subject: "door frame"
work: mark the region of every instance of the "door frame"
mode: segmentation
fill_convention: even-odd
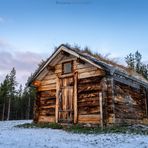
[[[78,78],[78,74],[76,71],[75,73],[58,76],[57,74],[56,79],[56,102],[55,111],[55,115],[56,123],[58,123],[59,119],[58,120],[59,116],[59,101],[60,89],[61,83],[60,79],[62,78],[73,77],[74,84],[73,89],[73,108],[74,112],[73,123],[76,124],[78,120],[78,115],[77,100],[77,88]]]
[[[74,77],[72,76],[68,76],[70,77],[64,77],[60,78],[60,88],[59,92],[60,90],[59,97],[59,106],[58,110],[59,108],[58,115],[59,115],[58,120],[59,123],[73,123],[74,119]],[[67,84],[71,81],[71,79],[73,84],[71,85]],[[70,99],[72,100],[69,100]]]

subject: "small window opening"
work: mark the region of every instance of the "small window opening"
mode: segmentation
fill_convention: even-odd
[[[63,74],[73,73],[72,72],[72,62],[66,62],[68,63],[63,63]]]

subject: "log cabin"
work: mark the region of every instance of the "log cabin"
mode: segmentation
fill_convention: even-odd
[[[44,122],[64,124],[76,124],[97,125],[102,127],[117,124],[134,124],[138,123],[143,124],[148,124],[148,81],[138,74],[129,70],[127,70],[124,66],[120,66],[105,62],[89,54],[63,44],[62,43],[55,51],[34,74],[32,78],[29,83],[30,86],[35,86],[37,91],[34,109],[34,122]]]

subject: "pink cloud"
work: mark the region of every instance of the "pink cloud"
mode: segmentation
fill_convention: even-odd
[[[28,52],[17,52],[17,51],[10,53],[12,52],[6,51],[0,51],[0,57],[1,55],[0,62],[0,81],[1,83],[6,74],[10,73],[11,70],[14,66],[16,70],[16,78],[17,76],[18,83],[22,83],[25,84],[27,80],[27,79],[31,74],[32,73],[37,69],[38,65],[40,62],[44,57],[42,55],[35,53],[27,51]]]

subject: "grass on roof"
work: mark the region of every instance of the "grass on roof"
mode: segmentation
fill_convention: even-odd
[[[78,45],[72,46],[70,44],[66,43],[65,46],[69,48],[77,51],[81,53],[86,53],[91,56],[92,56],[97,59],[108,64],[121,68],[129,72],[131,71],[131,69],[118,63],[118,61],[115,61],[115,59],[108,58],[108,55],[105,55],[105,56],[100,53],[96,52],[95,53],[93,52],[92,51],[89,47],[86,46],[85,48],[82,48],[79,46]]]

